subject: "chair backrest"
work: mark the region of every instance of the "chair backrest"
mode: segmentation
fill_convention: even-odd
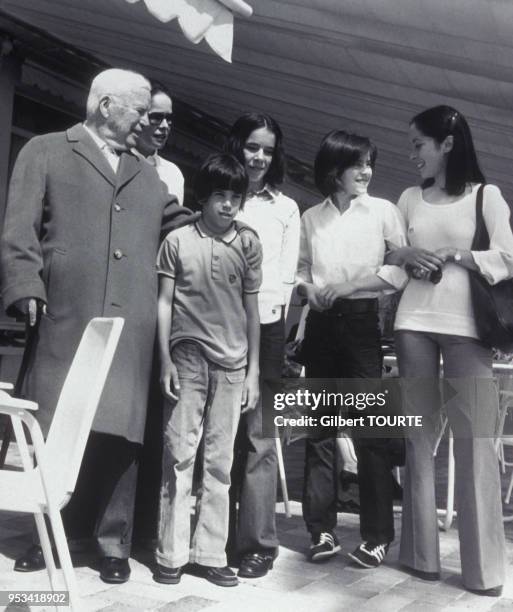
[[[55,496],[60,499],[73,492],[82,460],[85,447],[96,411],[124,324],[124,318],[94,318],[88,324],[83,334],[62,388],[45,445],[45,463],[51,478],[51,485]]]

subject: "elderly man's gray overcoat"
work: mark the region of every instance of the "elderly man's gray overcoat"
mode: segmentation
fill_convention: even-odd
[[[126,320],[121,339],[93,426],[94,431],[122,436],[133,442],[141,442],[143,438],[156,318],[157,280],[155,261],[161,234],[190,212],[173,202],[149,164],[128,153],[122,154],[117,175],[83,126],[79,124],[64,132],[35,137],[21,150],[12,175],[1,248],[2,287],[4,306],[10,311],[15,300],[33,296],[47,303],[48,311],[42,318],[26,381],[26,395],[40,404],[39,421],[47,431],[66,374],[82,333],[88,321],[94,316],[121,316]]]

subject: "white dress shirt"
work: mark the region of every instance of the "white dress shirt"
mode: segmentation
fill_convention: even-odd
[[[238,213],[237,218],[253,228],[258,233],[262,246],[263,255],[262,268],[262,282],[258,296],[260,320],[262,324],[272,323],[280,319],[283,307],[288,305],[294,282],[298,256],[300,216],[296,202],[270,186],[266,185],[260,193],[249,193],[243,209]]]
[[[170,194],[176,196],[179,204],[183,206],[184,194],[184,177],[177,165],[159,156],[156,151],[154,154],[147,157],[146,161],[151,164],[154,165],[160,178],[166,185]]]
[[[322,288],[329,284],[355,281],[375,274],[395,288],[378,291],[358,291],[351,295],[349,299],[371,298],[403,288],[408,281],[408,276],[401,267],[383,264],[385,253],[388,248],[406,246],[405,224],[401,214],[395,205],[387,200],[373,197],[366,194],[354,199],[347,210],[341,214],[330,198],[307,210],[303,215],[301,221],[300,251],[297,275],[299,281],[313,283],[317,288]]]

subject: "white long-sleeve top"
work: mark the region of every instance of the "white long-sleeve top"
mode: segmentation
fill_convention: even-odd
[[[396,316],[395,329],[404,329],[456,335],[478,338],[471,301],[469,273],[463,266],[450,262],[444,266],[442,279],[437,285],[425,280],[411,279],[402,296]],[[406,221],[410,245],[434,251],[444,247],[453,247],[463,250],[470,250],[476,227],[476,196],[479,185],[472,185],[471,192],[455,202],[444,204],[431,204],[423,200],[421,187],[412,187],[404,191],[397,204]],[[483,276],[492,284],[513,276],[513,236],[509,222],[510,210],[499,189],[494,185],[486,185],[483,195],[483,215],[490,239],[490,250],[471,253]]]
[[[300,220],[298,207],[295,201],[267,184],[261,192],[250,194],[245,202],[243,210],[238,213],[237,218],[246,223],[258,233],[262,246],[263,257],[262,266],[262,282],[258,296],[260,320],[262,324],[272,323],[280,319],[283,306],[287,307],[294,284],[298,257],[299,241],[299,228]]]
[[[400,266],[383,264],[386,249],[406,245],[406,238],[404,221],[397,207],[387,200],[365,194],[353,200],[347,210],[341,214],[330,198],[307,210],[302,216],[301,223],[300,251],[297,275],[297,280],[311,283],[320,288],[332,283],[350,282],[375,274],[395,288],[383,291],[358,291],[351,295],[349,299],[373,298],[383,293],[389,293],[404,287],[408,280],[407,274]]]

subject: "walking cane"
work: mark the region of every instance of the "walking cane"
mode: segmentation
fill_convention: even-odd
[[[13,396],[20,397],[23,384],[37,333],[41,311],[41,306],[38,300],[37,305],[36,322],[34,326],[30,326],[30,316],[28,312],[24,315],[25,331],[25,345],[21,363],[18,373],[13,392]],[[9,418],[4,428],[0,450],[0,470],[4,467],[5,461],[13,433],[11,418]]]

